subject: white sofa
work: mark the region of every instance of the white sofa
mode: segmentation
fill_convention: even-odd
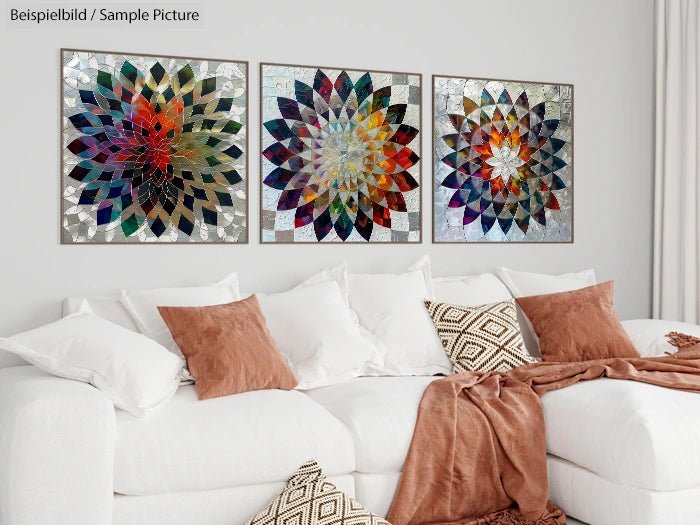
[[[0,368],[0,525],[232,525],[245,523],[282,488],[289,474],[309,458],[316,458],[334,483],[381,516],[388,512],[413,432],[418,404],[427,385],[439,377],[363,377],[306,392],[266,390],[198,401],[193,386],[182,386],[168,404],[147,418],[137,418],[114,407],[100,391],[84,383],[54,377],[30,365]],[[700,497],[700,395],[631,382],[600,379],[546,394],[542,399],[546,423],[551,499],[570,515],[593,525],[697,525],[697,502]],[[700,328],[638,321],[662,334],[674,328],[699,333]]]

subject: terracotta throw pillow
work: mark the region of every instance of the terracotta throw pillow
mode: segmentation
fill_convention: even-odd
[[[596,285],[567,292],[516,298],[517,302],[531,322],[538,337],[543,361],[550,362],[571,362],[610,358],[621,358],[640,357],[631,340],[617,317],[613,304],[613,282],[609,281]]]
[[[298,383],[285,359],[277,347],[268,329],[256,296],[252,295],[244,300],[220,305],[197,307],[180,307],[158,306],[159,311],[177,344],[186,358],[189,371],[196,380],[195,385],[199,400],[255,390],[272,389],[292,390]]]

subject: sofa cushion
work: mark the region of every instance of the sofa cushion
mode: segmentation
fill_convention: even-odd
[[[615,380],[606,378],[579,383],[544,395],[542,399],[545,420],[548,452],[585,468],[612,482],[652,490],[679,490],[700,486],[700,395],[632,381]]]
[[[529,319],[539,339],[542,360],[548,362],[573,362],[611,358],[635,358],[640,356],[621,324],[614,307],[614,281],[608,281],[599,284],[572,291],[516,298],[517,303]]]
[[[554,275],[517,271],[500,266],[497,270],[498,275],[502,281],[508,288],[514,297],[518,297],[547,294],[557,293],[574,290],[594,285],[596,284],[596,277],[593,269],[584,270],[579,272],[567,273],[559,275]]]
[[[448,356],[454,367],[453,373],[469,371],[491,371],[496,370],[505,372],[522,365],[535,362],[525,348],[517,318],[515,302],[511,299],[502,302],[472,306],[464,306],[448,303],[425,300],[425,304]]]
[[[362,375],[368,368],[370,363],[381,364],[384,359],[380,350],[372,339],[365,336],[355,315],[347,304],[347,297],[336,279],[321,280],[323,272],[286,292],[271,294],[259,294],[258,299],[269,330],[281,352],[289,359],[299,383],[297,389],[304,390],[333,384]]]
[[[502,281],[495,275],[491,273],[444,277],[434,277],[432,281],[436,301],[468,306],[474,306],[505,301],[512,298],[511,293]]]
[[[500,266],[497,270],[497,274],[515,298],[526,296],[557,293],[579,289],[596,284],[595,271],[591,269],[573,273],[554,275],[515,271]],[[518,306],[518,317],[526,347],[531,355],[535,357],[541,357],[538,340],[531,322]]]
[[[185,492],[158,494],[143,496],[128,496],[118,495],[114,496],[113,520],[104,522],[114,525],[240,525],[245,523],[286,486],[285,480],[272,483],[249,485],[213,490],[197,490]],[[341,476],[328,477],[329,481],[344,492],[353,497],[355,493],[355,484],[353,476],[348,474]]]
[[[238,275],[234,272],[218,282],[208,285],[184,287],[160,288],[128,291],[122,289],[120,300],[122,304],[134,320],[140,332],[161,344],[176,355],[184,358],[178,346],[174,341],[168,328],[157,308],[159,306],[206,306],[229,303],[240,299]]]
[[[401,472],[415,426],[418,406],[427,384],[441,377],[435,376],[414,376],[412,377],[362,377],[331,386],[307,391],[308,396],[322,405],[347,426],[353,437],[356,453],[356,471],[367,473],[386,472]]]
[[[117,413],[117,440],[115,450],[115,492],[128,495],[140,495],[195,490],[206,490],[282,481],[301,464],[311,458],[316,458],[329,475],[349,474],[355,467],[352,437],[345,426],[324,408],[299,391],[264,390],[199,401],[192,385],[180,388],[168,404],[146,419],[137,419],[122,411]]]
[[[612,482],[652,490],[679,490],[700,486],[700,395],[668,389],[633,381],[612,380],[604,378],[580,383],[543,395],[542,402],[546,425],[548,452],[590,470]],[[356,451],[356,471],[366,473],[401,472],[414,429],[418,406],[427,385],[440,377],[417,377],[359,378],[336,385],[308,391],[307,395],[325,407],[346,425],[352,435]]]
[[[385,353],[385,366],[376,370],[378,374],[396,376],[427,375],[441,373],[447,375],[452,372],[452,365],[446,356],[439,338],[423,305],[423,299],[434,299],[429,257],[425,256],[405,272],[396,274],[386,273],[358,274],[349,274],[349,300],[351,308],[355,311],[362,325],[373,334],[380,343]]]
[[[94,313],[103,318],[119,325],[123,327],[138,333],[139,329],[131,315],[121,303],[118,295],[105,295],[103,296],[77,297],[69,297],[65,298],[62,306],[62,316],[64,317],[79,312],[83,301],[87,301]]]
[[[360,501],[369,508],[377,515],[386,517],[388,513],[401,476],[401,472],[392,472],[388,473],[354,473],[355,491],[355,498]]]
[[[7,338],[0,337],[0,349],[15,353],[40,368],[56,376],[92,384],[104,393],[116,406],[142,417],[167,402],[177,389],[184,360],[170,353],[167,349],[143,335],[133,332],[94,314],[85,301],[83,311]]]

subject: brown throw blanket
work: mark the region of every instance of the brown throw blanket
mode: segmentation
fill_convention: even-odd
[[[393,525],[461,524],[478,525],[486,524],[517,525],[524,524],[551,525],[567,523],[563,512],[548,501],[548,490],[544,420],[539,398],[543,394],[578,382],[602,377],[633,380],[685,391],[700,392],[700,345],[677,344],[682,350],[671,356],[652,358],[610,359],[573,363],[537,363],[517,368],[507,373],[482,373],[470,372],[451,376],[431,383],[422,398],[413,437],[400,482],[387,519]]]

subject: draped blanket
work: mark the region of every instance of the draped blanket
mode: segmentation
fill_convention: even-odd
[[[687,340],[677,339],[681,351],[671,356],[652,358],[618,358],[572,363],[537,363],[517,368],[507,373],[491,372],[486,373],[470,372],[454,375],[430,384],[421,400],[416,426],[400,482],[387,519],[394,525],[420,525],[437,524],[562,525],[566,523],[564,513],[548,501],[545,425],[539,397],[545,393],[583,381],[604,377],[638,381],[680,390],[700,392],[700,345],[679,344]]]

